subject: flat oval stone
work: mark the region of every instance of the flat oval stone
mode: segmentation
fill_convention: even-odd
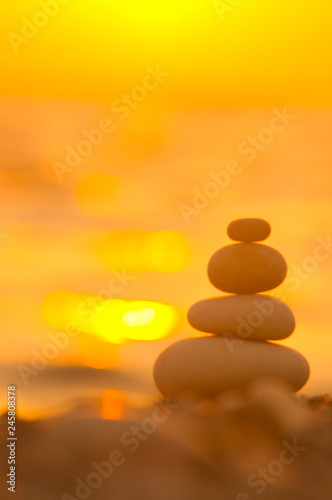
[[[269,223],[263,219],[255,218],[245,218],[232,221],[229,225],[227,229],[227,233],[230,238],[236,241],[249,242],[261,241],[266,239],[270,234],[271,228]]]
[[[218,250],[211,258],[208,265],[208,276],[212,284],[218,289],[229,293],[246,294],[250,294],[262,292],[275,288],[285,279],[287,272],[287,265],[282,255],[276,250],[266,245],[250,243],[240,243],[226,246]]]
[[[166,397],[170,396],[175,398],[189,392],[193,396],[199,398],[211,397],[226,389],[240,385],[258,377],[278,379],[287,382],[292,390],[297,391],[303,387],[309,377],[309,366],[305,358],[298,352],[287,347],[263,341],[248,341],[234,338],[211,336],[185,339],[173,344],[160,354],[154,366],[154,379],[159,390]]]
[[[234,295],[223,297],[211,298],[199,301],[192,305],[188,312],[188,320],[191,325],[198,330],[219,335],[227,333],[245,339],[270,340],[278,340],[286,338],[291,335],[295,328],[295,320],[292,312],[288,306],[280,300],[266,295],[261,295],[252,294],[248,295]]]

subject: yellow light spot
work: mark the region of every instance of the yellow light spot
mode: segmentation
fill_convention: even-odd
[[[113,216],[116,210],[116,198],[119,188],[117,180],[109,174],[103,173],[92,173],[80,180],[77,187],[77,201],[82,210],[88,214],[97,217],[104,217]]]
[[[125,335],[129,340],[152,341],[159,340],[167,337],[175,333],[175,330],[178,323],[178,317],[174,308],[168,305],[155,302],[141,301],[128,302],[128,310],[129,316],[124,314],[123,319]],[[126,324],[128,321],[128,316],[130,319],[130,325]]]
[[[121,344],[133,341],[156,341],[175,334],[179,325],[179,318],[176,309],[170,305],[149,301],[132,301],[116,299],[110,299],[104,300],[97,296],[63,291],[56,291],[48,295],[44,300],[42,306],[42,315],[46,322],[53,327],[66,331],[68,324],[74,324],[79,331],[97,336],[111,343]]]
[[[93,332],[103,338],[112,342],[122,343],[135,340],[138,341],[155,341],[172,335],[175,331],[178,321],[177,313],[173,307],[168,305],[155,302],[143,301],[123,301],[115,299],[104,301],[103,308],[99,311],[93,323]]]
[[[95,317],[98,310],[101,309],[104,301],[101,297],[82,293],[75,293],[68,291],[54,291],[47,295],[44,299],[41,306],[41,312],[44,319],[49,325],[55,328],[66,330],[68,324],[74,324],[79,331],[88,332],[90,331],[92,322]]]
[[[190,247],[186,237],[179,232],[173,231],[159,231],[155,232],[147,231],[136,231],[130,232],[116,231],[107,234],[97,243],[97,253],[107,267],[111,269],[125,267],[133,271],[140,272],[150,270],[158,272],[175,272],[180,270],[188,263],[190,256]]]
[[[156,315],[154,310],[151,308],[144,308],[138,311],[133,311],[131,310],[124,313],[123,318],[123,322],[130,327],[142,326],[151,323],[154,319]]]
[[[174,231],[159,231],[148,235],[144,243],[142,250],[142,257],[144,262],[149,269],[160,272],[174,272],[180,270],[188,263],[190,256],[190,247],[185,237],[181,233]]]
[[[134,231],[130,232],[120,231],[114,231],[108,233],[101,238],[97,245],[97,253],[105,265],[111,269],[118,269],[124,267],[131,270],[131,271],[138,272],[146,271],[147,269],[141,257],[141,247],[149,231]]]
[[[112,389],[105,389],[102,394],[102,418],[110,420],[118,420],[122,418],[125,400],[125,396],[123,391],[116,390]]]
[[[91,333],[95,334],[108,341],[113,343],[122,344],[127,342],[125,331],[123,324],[123,316],[126,312],[128,308],[126,301],[117,299],[111,299],[105,301],[97,312],[91,324]]]

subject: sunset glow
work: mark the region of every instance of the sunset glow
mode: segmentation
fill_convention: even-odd
[[[16,367],[21,363],[31,369],[37,358],[44,369],[29,378],[43,385],[42,375],[74,367],[84,370],[122,372],[136,380],[148,382],[158,349],[177,338],[200,335],[186,322],[186,310],[201,297],[212,297],[217,293],[206,277],[206,265],[213,252],[231,242],[224,231],[230,221],[242,217],[261,217],[269,221],[273,229],[268,243],[284,255],[288,265],[288,276],[278,292],[293,310],[297,325],[293,336],[282,343],[302,352],[311,365],[311,376],[304,390],[311,394],[332,391],[330,291],[331,181],[332,71],[330,61],[332,3],[324,0],[318,4],[255,0],[229,1],[143,0],[80,2],[61,0],[21,0],[7,5],[1,18],[2,48],[0,171],[1,196],[0,253],[2,268],[0,359],[6,373],[21,380]],[[46,403],[30,383],[21,401],[31,400],[29,411]],[[51,337],[63,334],[63,348],[52,345]],[[56,353],[52,359],[44,355],[48,352]]]
[[[46,296],[42,306],[42,313],[45,320],[50,326],[66,331],[69,325],[76,325],[77,330],[86,333],[99,336],[103,339],[116,344],[126,343],[132,341],[153,341],[162,339],[175,333],[179,321],[178,314],[173,306],[147,301],[128,301],[116,299],[105,300],[100,297],[87,294],[77,294],[70,292],[58,291]]]

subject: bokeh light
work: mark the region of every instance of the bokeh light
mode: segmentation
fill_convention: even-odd
[[[165,272],[175,272],[184,268],[188,263],[191,255],[190,246],[185,236],[181,233],[177,231],[134,231],[130,232],[118,231],[114,231],[107,234],[101,238],[97,245],[97,253],[105,265],[111,269],[124,267],[133,271],[140,272],[148,271]]]
[[[190,257],[190,247],[185,237],[181,233],[174,231],[158,231],[148,235],[144,242],[142,249],[142,259],[148,269],[160,272],[173,272],[181,270],[188,262]]]
[[[155,341],[163,339],[175,334],[179,327],[179,314],[175,307],[157,302],[138,300],[103,299],[99,296],[63,291],[55,291],[45,297],[41,307],[42,317],[51,326],[65,331],[69,328],[75,328],[79,331],[96,336],[115,344],[122,344],[133,341]],[[97,344],[92,350],[98,350]]]
[[[96,250],[98,255],[107,268],[111,269],[120,269],[124,266],[129,270],[136,272],[141,272],[147,269],[141,259],[141,249],[148,232],[149,231],[113,231],[104,235],[98,242],[96,246]]]

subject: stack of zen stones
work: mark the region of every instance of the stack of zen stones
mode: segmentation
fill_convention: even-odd
[[[189,323],[196,329],[209,335],[196,336],[174,343],[158,356],[154,369],[154,376],[157,387],[164,396],[174,399],[188,398],[201,399],[210,398],[228,389],[240,386],[256,378],[284,380],[292,391],[298,391],[307,381],[309,374],[309,367],[305,358],[296,351],[273,342],[290,336],[296,327],[294,317],[288,306],[280,300],[261,293],[276,288],[286,278],[287,266],[282,255],[274,249],[258,242],[265,240],[269,235],[271,230],[270,225],[263,219],[239,219],[230,223],[227,230],[228,236],[237,243],[220,248],[211,258],[208,265],[208,278],[217,289],[232,295],[210,298],[197,302],[189,309],[188,316]]]

